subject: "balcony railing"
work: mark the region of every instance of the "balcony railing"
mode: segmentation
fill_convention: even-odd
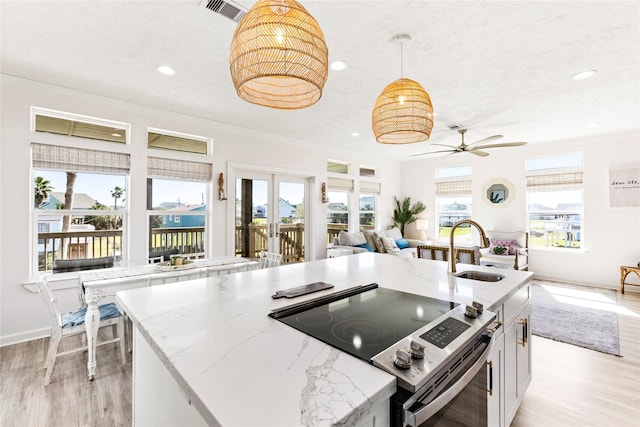
[[[38,255],[39,259],[38,266],[38,271],[45,271],[52,270],[55,259],[81,259],[98,258],[110,256],[116,257],[121,255],[122,230],[90,230],[88,231],[50,232],[44,232],[38,233]]]
[[[236,255],[252,258],[257,258],[262,251],[268,251],[268,229],[266,224],[254,224],[252,223],[245,226],[241,225],[237,225],[235,231],[235,241]],[[283,255],[282,262],[287,263],[304,261],[304,224],[299,223],[295,224],[280,224],[279,228],[280,248],[280,253]]]
[[[90,230],[88,231],[51,232],[38,232],[39,271],[47,271],[52,269],[55,259],[86,259],[113,256],[117,259],[122,256],[122,230]],[[151,252],[159,252],[177,248],[181,254],[200,253],[205,252],[205,234],[204,227],[175,227],[173,228],[155,228],[151,230]],[[266,224],[250,224],[246,226],[235,226],[235,241],[236,255],[253,258],[257,258],[261,251],[268,251],[268,232]],[[304,224],[281,224],[279,229],[280,245],[280,252],[283,256],[283,263],[304,261]],[[327,243],[331,243],[341,230],[347,230],[346,224],[327,224]],[[245,245],[245,232],[248,233]]]

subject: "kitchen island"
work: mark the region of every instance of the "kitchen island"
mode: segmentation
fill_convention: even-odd
[[[478,301],[491,311],[498,311],[502,304],[529,284],[533,273],[459,264],[458,271],[469,269],[501,273],[506,277],[498,283],[481,282],[458,278],[447,273],[447,264],[443,262],[366,253],[148,288],[117,292],[117,302],[134,322],[133,425],[278,425],[388,425],[388,400],[396,392],[396,380],[394,376],[302,333],[268,316],[271,311],[288,305],[359,285],[375,283],[382,287],[465,304]],[[332,284],[334,288],[292,299],[271,299],[272,295],[277,291],[320,281]]]

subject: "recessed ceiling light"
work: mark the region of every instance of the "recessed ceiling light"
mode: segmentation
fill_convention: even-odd
[[[356,132],[352,132],[351,136],[355,137],[360,136],[360,133]]]
[[[595,70],[586,70],[576,74],[571,77],[574,80],[581,80],[586,79],[595,75],[597,71]]]
[[[347,65],[344,61],[338,60],[333,62],[332,62],[330,66],[332,70],[337,71],[341,71],[345,69]]]
[[[165,75],[173,75],[175,74],[175,70],[168,66],[164,65],[157,67],[158,72],[159,72]]]
[[[112,133],[111,136],[117,137],[121,137],[122,135],[119,133]]]

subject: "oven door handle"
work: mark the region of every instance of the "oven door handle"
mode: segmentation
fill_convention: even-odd
[[[404,424],[409,426],[416,427],[423,423],[439,411],[458,395],[473,379],[480,370],[486,365],[486,361],[493,345],[493,339],[478,359],[457,382],[452,385],[444,392],[439,396],[428,404],[415,412],[404,409]]]

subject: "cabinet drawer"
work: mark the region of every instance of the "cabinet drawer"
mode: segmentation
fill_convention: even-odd
[[[530,287],[531,286],[527,285],[519,290],[503,304],[503,312],[502,314],[504,319],[505,325],[510,324],[513,320],[514,316],[521,310],[524,304],[529,303],[530,297]]]

